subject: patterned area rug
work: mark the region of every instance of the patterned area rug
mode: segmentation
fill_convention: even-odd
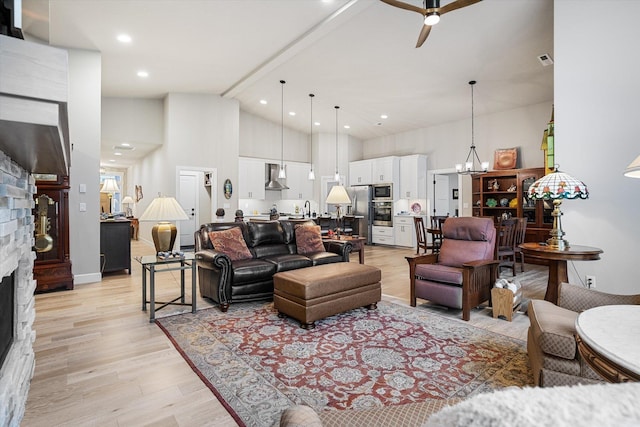
[[[240,425],[270,426],[279,420],[280,413],[289,406],[303,404],[319,409],[360,409],[417,402],[430,398],[464,397],[504,387],[528,385],[532,383],[524,342],[490,332],[417,309],[381,301],[377,310],[357,309],[316,322],[316,329],[304,331],[294,319],[279,318],[271,303],[247,303],[232,305],[226,314],[216,308],[164,318],[156,321],[195,371],[215,394]]]

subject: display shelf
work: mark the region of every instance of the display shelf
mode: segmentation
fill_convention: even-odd
[[[472,215],[479,217],[492,217],[497,225],[504,213],[513,217],[527,217],[527,223],[526,242],[546,241],[553,220],[551,216],[552,206],[547,202],[530,199],[527,193],[530,186],[538,179],[544,175],[544,168],[531,168],[529,169],[519,169],[500,171],[494,171],[472,177]],[[510,205],[504,206],[500,205],[501,199],[507,199]],[[486,202],[491,199],[495,200],[496,206],[488,206]]]

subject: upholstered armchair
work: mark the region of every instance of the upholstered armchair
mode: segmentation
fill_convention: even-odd
[[[535,384],[543,387],[594,383],[603,381],[602,377],[592,370],[586,362],[581,357],[577,349],[575,324],[578,314],[583,311],[592,308],[605,305],[613,305],[640,304],[640,295],[619,295],[609,294],[566,283],[561,283],[558,289],[558,305],[544,300],[531,300],[528,307],[527,313],[530,319],[527,342],[527,349]]]
[[[462,310],[462,318],[467,322],[470,318],[470,309],[490,299],[491,289],[496,280],[498,263],[495,259],[495,242],[496,232],[492,218],[460,217],[461,218],[447,218],[442,227],[443,240],[439,253],[406,257],[410,267],[411,305],[415,307],[417,297],[441,305]]]

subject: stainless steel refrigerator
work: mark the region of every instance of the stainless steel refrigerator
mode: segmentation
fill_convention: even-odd
[[[356,232],[361,236],[366,238],[366,243],[371,245],[372,231],[372,211],[373,207],[372,202],[372,192],[370,186],[353,186],[347,188],[348,193],[351,200],[350,213],[351,215],[362,216],[359,220],[359,230]]]

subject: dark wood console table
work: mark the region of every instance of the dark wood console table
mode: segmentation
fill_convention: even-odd
[[[568,282],[567,260],[573,260],[586,261],[600,259],[600,255],[603,251],[599,248],[584,246],[574,245],[564,250],[553,249],[545,245],[538,243],[524,243],[519,246],[525,256],[548,261],[549,269],[549,273],[547,289],[545,295],[545,299],[557,305],[558,293],[558,287],[561,282]]]

